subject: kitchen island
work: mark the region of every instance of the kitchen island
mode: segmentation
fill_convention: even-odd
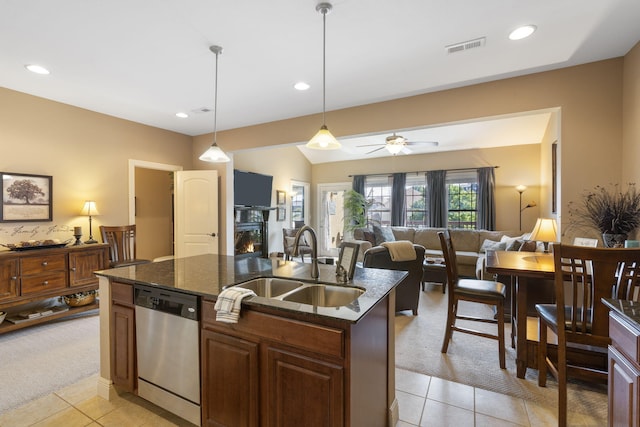
[[[310,278],[311,265],[278,259],[246,258],[237,260],[233,257],[214,255],[201,255],[193,257],[99,271],[101,306],[101,363],[98,393],[108,399],[119,390],[137,393],[135,317],[133,286],[142,285],[197,296],[200,300],[200,346],[193,350],[200,353],[201,394],[201,424],[238,426],[279,425],[382,426],[395,425],[399,415],[395,393],[394,327],[395,287],[408,273],[398,271],[356,268],[354,279],[345,285],[362,289],[364,293],[345,306],[322,306],[259,296],[243,299],[240,320],[235,324],[217,322],[214,307],[217,297],[224,288],[258,278],[271,277],[298,280],[302,282],[338,285],[334,266],[320,265],[320,276],[316,281]]]

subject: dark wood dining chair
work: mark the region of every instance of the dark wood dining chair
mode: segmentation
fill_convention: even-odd
[[[601,301],[602,298],[611,298],[615,288],[624,293],[625,284],[638,283],[638,270],[635,266],[640,265],[640,249],[618,249],[585,247],[559,244],[553,246],[555,277],[555,304],[539,304],[535,307],[539,317],[538,371],[538,386],[546,386],[547,373],[551,373],[558,383],[558,424],[562,427],[567,425],[567,377],[606,383],[608,377],[607,350],[610,343],[608,309]],[[548,350],[548,329],[557,335],[557,357],[552,357]],[[599,358],[587,358],[588,353],[596,354]],[[602,360],[602,363],[591,363],[595,360]],[[577,355],[568,357],[569,353]]]
[[[497,340],[498,341],[500,369],[505,369],[506,365],[505,358],[504,315],[504,307],[506,296],[506,287],[503,283],[496,281],[473,279],[459,278],[456,261],[456,254],[449,231],[438,232],[447,271],[448,308],[447,321],[441,352],[446,353],[454,331]],[[497,316],[488,317],[466,316],[458,313],[458,301],[466,301],[496,306]],[[456,325],[456,320],[462,320],[497,324],[497,335]]]
[[[136,254],[136,225],[112,226],[100,226],[100,231],[103,242],[109,244],[109,249],[110,267],[112,268],[147,263],[151,260],[143,259],[137,259]]]

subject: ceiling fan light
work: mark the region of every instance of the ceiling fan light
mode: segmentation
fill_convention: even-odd
[[[328,129],[326,125],[322,125],[320,129],[314,136],[305,146],[312,149],[329,150],[340,149],[341,145],[339,141],[334,137]]]
[[[202,161],[217,163],[222,163],[229,162],[230,158],[223,152],[223,150],[218,147],[216,143],[214,143],[198,158]]]
[[[389,143],[391,144],[386,144],[385,148],[391,153],[391,154],[396,155],[401,152],[404,146],[403,144]]]

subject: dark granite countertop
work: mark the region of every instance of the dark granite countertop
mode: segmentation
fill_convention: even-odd
[[[311,264],[273,259],[251,257],[237,260],[230,256],[208,254],[190,257],[98,271],[97,275],[124,282],[156,286],[215,299],[225,287],[261,277],[270,277],[289,278],[311,283],[315,282],[310,275]],[[352,322],[356,322],[393,289],[407,274],[407,272],[356,267],[354,279],[345,285],[363,288],[366,292],[348,306],[338,307],[321,307],[261,297],[244,298],[243,305],[257,305],[268,306],[273,309],[310,314]],[[320,276],[317,281],[321,283],[336,284],[335,266],[319,264]]]
[[[602,301],[607,307],[614,311],[618,313],[630,323],[634,326],[640,331],[640,302],[628,300],[623,300],[608,298],[603,298]]]

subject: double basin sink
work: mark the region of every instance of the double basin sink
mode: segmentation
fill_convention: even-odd
[[[252,290],[256,296],[280,300],[323,307],[337,307],[349,305],[365,292],[364,290],[359,288],[346,286],[340,286],[327,284],[307,283],[295,280],[275,278],[259,278],[233,286]]]

